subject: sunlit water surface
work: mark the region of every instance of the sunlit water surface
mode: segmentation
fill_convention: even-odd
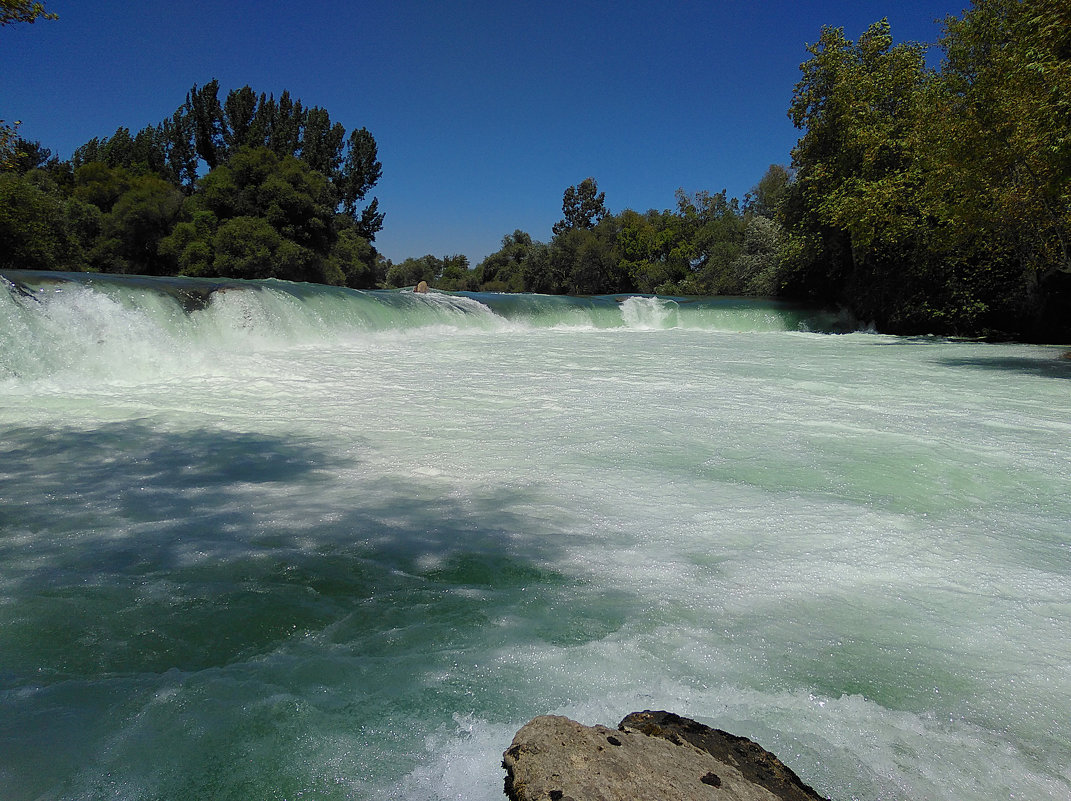
[[[0,799],[501,799],[501,754],[524,721],[547,712],[611,726],[631,710],[666,709],[759,741],[823,794],[839,799],[1068,799],[1071,790],[1071,366],[1056,348],[814,332],[790,308],[750,301],[719,306],[652,300],[459,297],[235,285],[193,301],[157,286],[32,282],[24,275],[0,297]]]

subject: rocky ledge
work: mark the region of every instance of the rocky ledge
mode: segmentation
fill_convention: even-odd
[[[511,801],[714,801],[826,801],[775,756],[752,741],[667,712],[647,711],[627,715],[615,730],[600,726],[588,727],[561,716],[540,716],[523,726],[504,755],[505,791]]]

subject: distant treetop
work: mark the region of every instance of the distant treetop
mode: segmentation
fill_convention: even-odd
[[[39,18],[49,20],[58,19],[58,15],[52,12],[47,12],[42,2],[29,2],[29,0],[0,0],[0,27],[21,22],[33,23]]]

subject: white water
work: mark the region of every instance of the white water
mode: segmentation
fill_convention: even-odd
[[[541,326],[470,310],[413,324],[341,325],[332,297],[267,303],[227,292],[193,315],[79,292],[6,310],[0,394],[0,799],[173,798],[501,798],[501,753],[526,719],[551,712],[609,726],[636,709],[666,709],[755,739],[833,799],[1066,799],[1071,792],[1071,510],[1071,370],[1053,348],[703,327],[694,315],[650,301],[621,306],[622,326]]]

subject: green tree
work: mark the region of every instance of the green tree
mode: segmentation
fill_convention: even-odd
[[[198,193],[200,204],[222,220],[238,216],[263,216],[284,235],[294,240],[327,251],[334,213],[331,194],[325,178],[292,156],[281,158],[267,148],[241,148],[227,163],[210,172],[201,182]]]
[[[223,134],[224,142],[229,152],[244,146],[254,147],[264,145],[263,136],[256,142],[252,133],[257,109],[257,96],[248,85],[229,92],[223,103]]]
[[[20,138],[17,132],[18,127],[22,121],[17,121],[13,124],[9,124],[4,120],[0,119],[0,173],[9,171],[15,168],[16,162],[16,157],[15,144]]]
[[[338,237],[330,252],[325,274],[328,283],[335,283],[357,289],[373,289],[386,279],[386,270],[381,268],[380,259],[371,243],[359,233],[353,225],[340,229]]]
[[[328,176],[338,175],[341,166],[343,149],[345,142],[345,129],[341,124],[332,122],[327,111],[317,106],[307,110],[300,146],[300,157],[310,168]]]
[[[92,161],[79,166],[74,172],[74,181],[73,196],[98,208],[104,213],[109,213],[120,197],[130,188],[133,178],[127,170],[121,167],[111,167],[100,161]]]
[[[43,3],[30,0],[0,0],[0,27],[22,22],[33,24],[37,19],[54,20],[58,19],[58,14],[46,11]]]
[[[320,107],[307,108],[285,90],[280,97],[256,95],[249,86],[229,92],[221,102],[218,81],[193,86],[182,105],[166,120],[133,133],[123,126],[107,137],[96,137],[76,149],[69,162],[58,162],[45,147],[18,138],[17,127],[0,124],[0,167],[30,177],[6,188],[42,215],[42,224],[35,227],[18,215],[10,215],[7,234],[14,254],[29,265],[161,274],[216,275],[283,278],[371,287],[384,281],[388,265],[371,243],[384,222],[377,199],[368,195],[382,173],[374,137],[363,127],[350,135]],[[450,257],[451,281],[468,274],[467,264]],[[66,215],[66,226],[57,223],[58,216]],[[275,262],[263,262],[267,253]]]
[[[679,225],[676,244],[670,255],[681,262],[679,270],[684,276],[675,291],[680,294],[732,294],[739,291],[735,274],[730,266],[742,248],[744,221],[737,198],[728,198],[726,190],[716,193],[702,191],[690,196],[682,190],[677,191]]]
[[[781,280],[779,272],[780,265],[779,254],[784,236],[783,230],[777,221],[766,216],[757,214],[748,218],[744,232],[744,239],[742,249],[732,261],[730,266],[734,274],[738,291],[743,295],[774,296],[779,293]]]
[[[784,197],[791,179],[791,173],[784,165],[772,164],[758,183],[745,198],[745,208],[747,212],[771,218],[775,217],[781,202]]]
[[[783,253],[786,289],[790,294],[848,304],[869,318],[886,316],[908,278],[896,269],[912,257],[920,242],[905,234],[918,232],[918,207],[910,201],[913,136],[922,89],[928,76],[924,62],[924,49],[918,44],[893,45],[889,24],[884,20],[871,26],[855,44],[846,39],[842,29],[824,28],[818,43],[807,48],[813,57],[801,67],[803,77],[796,87],[790,112],[794,125],[805,130],[793,152],[794,180],[788,185],[779,210],[788,235]]]
[[[210,170],[218,166],[226,160],[227,150],[226,138],[224,134],[224,112],[218,97],[219,83],[214,79],[200,88],[195,84],[187,95],[184,110],[191,123],[195,153],[203,160]]]
[[[232,277],[272,277],[321,282],[331,278],[341,284],[346,270],[337,263],[343,251],[335,252],[335,266],[342,270],[340,275],[327,260],[337,240],[339,228],[335,218],[334,196],[327,179],[293,156],[279,157],[267,147],[242,147],[226,163],[211,171],[200,183],[187,212],[208,211],[220,225],[211,236],[213,253],[212,268]],[[194,241],[202,241],[213,226],[203,223],[200,232],[187,228],[166,246],[167,252],[200,270],[206,269],[202,245],[186,253]],[[258,260],[266,251],[287,261],[275,267],[261,265]],[[261,222],[270,227],[282,240],[267,236]],[[225,223],[240,218],[241,222],[232,227]]]
[[[545,294],[559,293],[563,291],[564,281],[564,273],[557,272],[551,258],[551,249],[547,244],[540,242],[533,242],[522,265],[522,283],[524,291]]]
[[[687,210],[691,200],[680,202],[685,193],[678,192],[678,212],[649,210],[643,216],[629,209],[622,213],[619,236],[623,269],[629,274],[633,288],[638,292],[660,294],[683,294],[690,290],[697,294],[703,293],[695,284],[693,269],[696,262],[696,249],[695,236],[700,226],[698,211],[692,206],[690,220]]]
[[[803,70],[789,114],[804,132],[793,154],[796,176],[788,185],[778,211],[786,229],[780,274],[787,292],[841,303],[890,332],[979,333],[999,331],[1036,337],[1071,336],[1071,263],[1068,256],[1071,224],[1071,9],[1059,0],[980,0],[959,19],[948,18],[940,43],[945,57],[939,71],[926,69],[920,44],[893,45],[887,22],[876,23],[854,44],[837,29],[825,29]]]
[[[144,274],[167,274],[171,265],[165,255],[159,253],[159,242],[169,235],[179,216],[183,200],[181,192],[175,187],[157,176],[149,174],[136,177],[132,180],[129,188],[120,196],[102,222],[104,239],[110,242],[108,253],[113,260],[110,268],[114,271]]]
[[[378,198],[373,198],[362,210],[360,206],[370,190],[378,181],[382,173],[382,166],[378,159],[377,143],[367,129],[362,128],[352,132],[348,140],[346,152],[335,182],[343,211],[354,218],[357,223],[360,234],[371,241],[382,227],[384,218],[378,207]]]
[[[183,213],[186,218],[175,224],[170,233],[159,242],[158,252],[180,275],[195,276],[208,276],[213,274],[214,251],[213,246],[214,237],[218,227],[218,220],[212,212],[198,208],[197,200],[187,199],[184,204]]]
[[[606,215],[592,229],[574,228],[561,236],[574,240],[571,244],[574,254],[573,262],[569,275],[568,291],[572,294],[606,294],[630,291],[630,285],[627,273],[621,266],[621,252],[617,246],[618,218]]]
[[[928,174],[925,196],[930,212],[955,222],[942,228],[940,246],[966,255],[1007,276],[995,290],[1008,293],[1011,267],[1023,283],[1019,295],[1025,316],[1043,313],[1049,287],[1062,284],[1071,267],[1071,6],[1056,0],[979,0],[962,19],[948,18],[940,43],[946,56],[919,134],[925,143],[921,151]],[[994,298],[993,303],[1011,313],[1003,299]]]
[[[563,219],[553,225],[552,231],[556,235],[575,229],[591,229],[609,214],[605,205],[605,193],[598,191],[597,181],[589,176],[577,185],[568,187],[564,192],[562,205]]]
[[[338,220],[328,237],[332,239],[342,225],[354,224],[358,236],[372,242],[385,220],[378,199],[369,195],[382,173],[376,141],[366,128],[355,129],[347,138],[345,127],[331,120],[327,110],[317,107],[307,109],[285,89],[277,101],[273,95],[256,94],[248,85],[228,92],[221,102],[219,82],[215,78],[202,86],[193,85],[184,102],[168,119],[133,134],[121,126],[111,137],[95,138],[76,149],[71,161],[75,169],[93,162],[127,170],[132,176],[151,172],[183,188],[188,194],[207,190],[210,197],[219,189],[209,180],[199,180],[199,172],[207,168],[205,179],[217,169],[247,158],[243,153],[266,148],[283,164],[288,158],[297,159],[325,179],[330,197],[317,198],[351,219],[351,224]],[[15,163],[4,135],[8,128],[0,128],[0,151],[5,167]],[[230,217],[259,214],[251,205],[248,209],[230,212]],[[305,242],[316,250],[323,249],[314,243]]]
[[[470,284],[470,277],[472,272],[467,256],[460,254],[454,254],[443,258],[443,266],[434,286],[449,291],[459,291],[468,289]]]
[[[111,168],[121,168],[135,175],[153,173],[175,184],[181,183],[179,174],[173,170],[168,158],[169,141],[164,125],[145,127],[132,136],[128,128],[119,127],[111,137],[94,138],[77,148],[72,155],[70,162],[75,169],[90,163],[98,162]]]
[[[286,276],[288,265],[284,265],[283,256],[292,255],[283,252],[285,240],[264,218],[250,216],[240,216],[229,219],[221,225],[213,239],[212,275],[248,279],[261,279]]]
[[[385,286],[393,288],[414,286],[422,281],[432,284],[442,272],[444,261],[430,254],[417,258],[407,258],[401,263],[392,265],[388,270],[385,281]]]
[[[187,192],[192,191],[198,176],[196,150],[193,144],[193,126],[190,118],[181,107],[175,111],[171,117],[160,124],[161,140],[163,145],[165,162],[167,166],[167,174],[173,183],[183,186]]]
[[[476,266],[473,276],[474,287],[485,291],[522,291],[525,287],[525,277],[524,266],[535,243],[527,232],[518,229],[503,238],[501,248],[488,256]]]
[[[72,270],[81,269],[83,263],[81,250],[77,235],[69,220],[67,205],[63,198],[45,183],[44,188],[36,182],[33,175],[8,174],[0,174],[0,266],[13,269]]]

